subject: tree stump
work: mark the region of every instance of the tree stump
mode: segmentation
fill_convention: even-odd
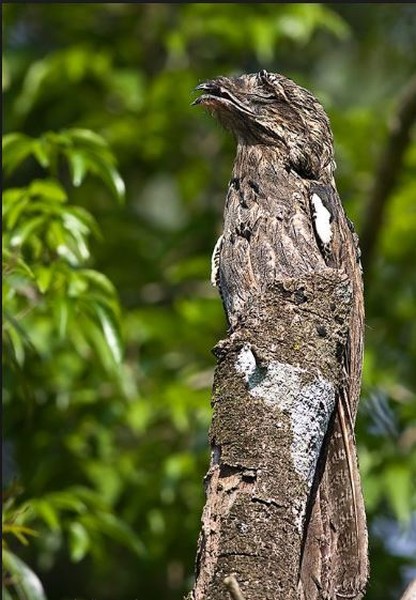
[[[198,547],[195,584],[190,596],[194,600],[222,600],[228,597],[239,600],[324,600],[361,599],[368,575],[366,522],[355,449],[354,426],[360,389],[363,336],[363,300],[357,236],[346,217],[335,187],[332,137],[325,112],[312,95],[284,77],[263,72],[231,79],[222,77],[198,86],[204,93],[195,102],[207,107],[237,138],[237,153],[224,210],[224,231],[214,250],[213,281],[219,288],[229,325],[228,336],[213,349],[218,359],[213,388],[213,415],[210,437],[212,451],[211,464],[205,481],[207,497]]]

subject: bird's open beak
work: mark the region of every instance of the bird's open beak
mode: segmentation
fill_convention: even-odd
[[[222,95],[222,91],[220,86],[213,81],[209,81],[201,83],[197,86],[194,91],[201,91],[206,92],[197,98],[192,102],[192,106],[201,104],[208,105],[214,105],[221,103]]]
[[[216,109],[237,110],[241,113],[249,115],[251,113],[247,108],[223,83],[216,80],[209,80],[198,85],[194,90],[206,92],[193,101],[192,105],[204,105]]]

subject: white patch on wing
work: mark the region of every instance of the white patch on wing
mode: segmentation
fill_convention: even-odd
[[[329,244],[332,238],[331,219],[331,214],[329,210],[325,207],[320,197],[315,193],[313,193],[311,201],[313,206],[314,212],[313,216],[314,218],[314,224],[316,232],[320,239],[323,244]]]
[[[211,263],[211,277],[210,279],[211,283],[214,287],[218,287],[218,282],[219,260],[222,240],[224,239],[222,234],[218,239],[216,243],[212,254]]]

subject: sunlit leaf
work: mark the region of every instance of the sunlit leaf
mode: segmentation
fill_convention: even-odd
[[[22,225],[18,226],[14,231],[12,236],[10,240],[10,244],[12,247],[16,247],[24,245],[36,231],[36,230],[40,229],[44,222],[45,216],[37,216],[24,221]]]
[[[62,203],[67,200],[67,196],[66,192],[62,186],[57,180],[49,179],[44,179],[40,180],[38,179],[33,181],[30,185],[28,189],[29,194],[33,196],[40,196],[47,200],[50,200],[54,202]]]
[[[11,576],[14,589],[15,589],[18,600],[47,600],[41,582],[35,573],[19,558],[14,554],[8,550],[3,548],[2,551],[3,567]]]
[[[84,502],[80,499],[79,495],[75,493],[71,488],[69,488],[63,491],[55,492],[43,495],[43,500],[48,502],[57,509],[71,510],[79,514],[83,513],[88,509]]]
[[[63,224],[69,236],[73,238],[75,243],[72,247],[72,249],[79,257],[80,262],[84,262],[88,260],[90,256],[89,248],[86,242],[86,236],[89,232],[88,227],[74,214],[67,212],[63,217]]]
[[[12,535],[18,539],[23,545],[27,545],[28,541],[27,536],[37,536],[38,532],[26,526],[15,523],[7,524],[9,523],[4,523],[2,529],[4,535]]]
[[[51,284],[53,276],[53,270],[49,267],[41,266],[37,266],[35,278],[40,292],[43,294],[48,290]]]
[[[86,528],[78,521],[70,522],[68,529],[69,533],[69,547],[71,559],[74,562],[78,562],[84,558],[90,547],[90,537]]]
[[[26,188],[10,188],[12,189],[7,189],[3,192],[2,215],[6,220],[4,224],[7,230],[13,229],[20,216],[25,209],[30,200]]]
[[[2,163],[7,175],[9,175],[32,153],[32,139],[28,136],[21,133],[10,133],[3,136],[2,145],[2,150],[3,156]]]
[[[121,364],[123,353],[119,327],[117,325],[113,315],[105,305],[96,303],[94,309],[100,321],[105,339],[114,360],[116,364]]]
[[[65,151],[65,154],[68,160],[70,167],[72,177],[72,181],[73,185],[77,187],[80,186],[83,181],[88,170],[88,161],[85,156],[83,152],[79,150],[71,148],[71,149]]]
[[[5,315],[5,323],[4,328],[7,335],[10,341],[11,348],[14,354],[14,357],[17,363],[20,367],[23,366],[25,359],[25,338],[21,335],[21,331],[16,327],[16,322],[11,320],[7,318],[7,315]]]
[[[45,58],[32,63],[29,68],[24,79],[21,92],[16,99],[16,110],[23,115],[27,114],[34,105],[42,88],[43,83],[47,78],[51,70],[51,66],[53,62],[53,57],[48,57]]]
[[[90,153],[88,157],[91,171],[98,175],[120,202],[124,200],[125,194],[125,185],[123,180],[117,170],[109,161],[104,159],[100,156],[95,154],[93,155]]]
[[[20,274],[26,278],[35,279],[35,275],[33,270],[29,266],[25,260],[17,253],[8,251],[7,249],[3,249],[3,275],[6,279],[11,274]]]
[[[74,248],[70,247],[68,236],[61,223],[54,221],[49,224],[47,235],[48,243],[55,249],[59,256],[67,260],[70,264],[75,266],[79,265],[82,260],[80,257],[76,247]]]
[[[69,303],[66,298],[57,298],[54,303],[55,310],[57,314],[58,334],[61,340],[65,339],[67,332],[68,323],[69,317]]]
[[[78,322],[82,323],[82,328],[78,331],[71,331],[71,336],[75,345],[79,352],[86,352],[86,348],[93,349],[96,353],[100,363],[105,372],[114,374],[119,369],[119,365],[115,362],[113,352],[107,342],[100,322],[91,303],[86,304],[84,301],[79,303],[79,317]]]
[[[54,506],[49,500],[48,498],[41,498],[39,499],[35,499],[28,503],[30,509],[38,518],[42,519],[51,530],[55,530],[57,531],[61,529],[61,526],[58,512]]]
[[[105,293],[113,297],[116,292],[115,288],[111,281],[103,274],[95,270],[89,269],[83,269],[82,272],[83,277],[90,281],[93,284],[99,288]]]
[[[108,144],[101,136],[89,129],[73,128],[66,131],[67,135],[73,140],[77,142],[80,142],[85,145],[94,148],[108,148]]]
[[[82,275],[82,272],[72,271],[69,276],[68,297],[78,297],[83,296],[88,288],[88,283]]]
[[[79,485],[75,485],[70,488],[70,491],[86,505],[91,508],[96,509],[105,509],[105,503],[102,498],[100,494],[88,487],[83,486]]]
[[[93,233],[96,238],[101,238],[101,233],[97,223],[93,216],[86,210],[84,208],[76,206],[67,207],[66,214],[74,216],[77,220],[85,225],[85,232],[89,232]]]
[[[50,166],[50,157],[49,146],[43,138],[38,139],[33,141],[32,146],[32,150],[33,154],[39,163],[42,167],[46,168]]]

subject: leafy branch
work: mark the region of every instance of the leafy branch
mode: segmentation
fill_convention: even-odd
[[[120,308],[115,288],[105,275],[91,268],[90,236],[100,236],[99,227],[91,214],[84,208],[70,204],[70,194],[58,177],[58,164],[67,162],[73,186],[80,186],[88,174],[98,177],[118,201],[123,201],[125,192],[124,184],[116,168],[114,158],[104,139],[91,131],[82,129],[68,129],[57,133],[49,132],[38,138],[31,138],[20,133],[7,134],[3,139],[3,166],[6,178],[20,168],[29,157],[33,157],[48,174],[44,179],[35,179],[24,187],[10,187],[5,189],[3,197],[3,338],[5,367],[10,367],[11,378],[18,378],[27,365],[29,356],[45,364],[51,359],[57,342],[63,348],[71,348],[87,358],[90,351],[98,356],[104,370],[112,377],[118,378],[123,355],[120,327]],[[16,503],[17,493],[13,486],[5,496],[3,507],[3,576],[2,589],[5,599],[12,598],[12,589],[19,600],[46,600],[39,577],[13,552],[8,539],[28,546],[29,539],[48,532],[63,541],[64,532],[72,561],[78,561],[100,543],[96,540],[104,534],[125,544],[138,554],[143,550],[139,541],[125,523],[113,515],[108,505],[94,492],[86,487],[72,487]],[[24,402],[30,403],[29,393],[24,394]],[[41,326],[44,339],[36,333]]]

